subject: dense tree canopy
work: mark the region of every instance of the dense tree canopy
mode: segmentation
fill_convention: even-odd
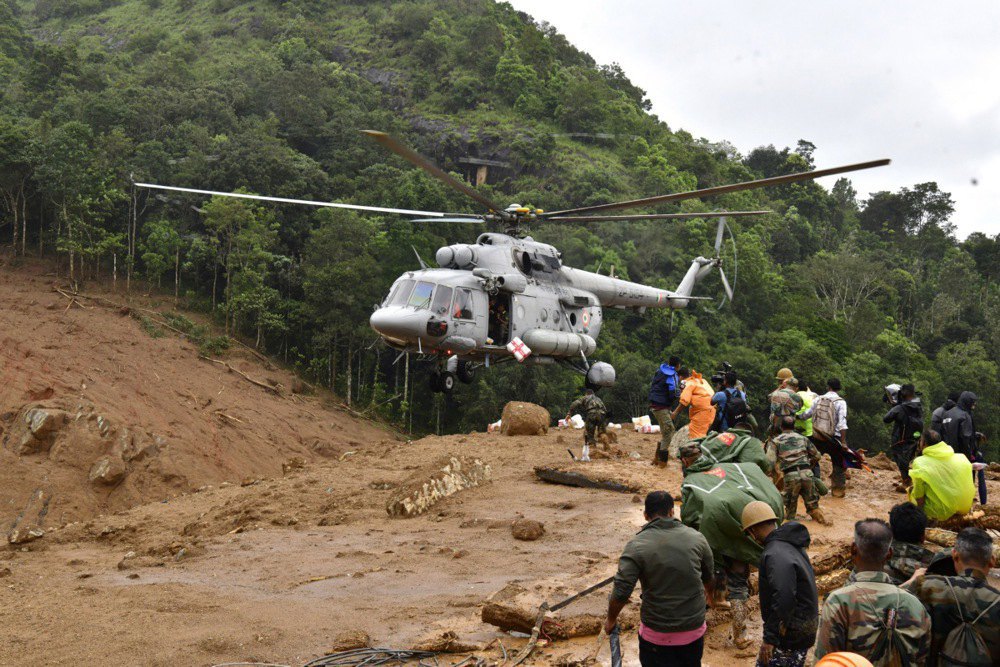
[[[816,146],[804,139],[793,148],[758,147],[744,157],[729,144],[701,140],[649,114],[649,101],[617,65],[599,67],[553,28],[492,0],[443,1],[194,0],[0,0],[0,235],[18,254],[57,253],[65,276],[74,280],[107,279],[113,270],[174,292],[186,307],[205,310],[256,347],[279,356],[356,404],[420,431],[483,428],[511,398],[537,401],[560,413],[580,386],[580,378],[552,369],[502,366],[450,399],[424,391],[427,368],[399,360],[376,342],[366,320],[395,277],[446,243],[473,240],[475,232],[459,225],[420,226],[396,218],[180,195],[158,196],[131,188],[130,178],[203,188],[445,211],[475,211],[474,205],[381,149],[357,132],[368,127],[390,131],[456,174],[466,174],[465,157],[505,162],[481,188],[492,198],[552,209],[640,197],[810,169]],[[739,255],[737,297],[731,308],[701,305],[681,314],[610,312],[596,357],[617,366],[620,382],[605,398],[620,419],[646,411],[646,387],[655,365],[671,352],[706,374],[729,360],[747,381],[753,406],[761,408],[777,367],[787,365],[817,385],[831,375],[843,378],[851,410],[852,443],[878,449],[886,445],[882,385],[913,380],[931,409],[952,389],[974,389],[980,396],[979,428],[1000,440],[1000,327],[1000,239],[977,233],[959,242],[952,227],[953,201],[931,181],[859,200],[848,178],[829,189],[812,182],[683,203],[679,210],[697,212],[721,207],[767,209],[774,213],[735,224]],[[701,220],[538,226],[534,237],[559,246],[567,264],[673,288],[693,256],[710,252],[715,225]],[[699,289],[708,294],[721,293],[715,277]]]

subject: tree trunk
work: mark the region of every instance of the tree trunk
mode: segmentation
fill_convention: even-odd
[[[113,260],[112,264],[113,284],[113,291],[117,291],[117,251],[112,253]]]
[[[179,265],[179,257],[180,247],[178,246],[175,250],[175,306],[177,305],[179,297],[179,280],[180,276]]]
[[[405,356],[404,383],[403,392],[403,399],[406,410],[404,414],[404,421],[410,423],[410,415],[411,411],[410,409],[409,386],[409,355],[407,352]]]
[[[214,317],[217,306],[217,279],[219,262],[218,261],[218,256],[216,255],[213,265],[212,297],[212,313]]]
[[[21,203],[22,207],[21,216],[21,222],[22,226],[21,233],[21,246],[22,244],[21,253],[23,257],[26,253],[27,218],[27,197],[22,192]]]
[[[351,348],[352,341],[349,340],[347,354],[346,383],[346,403],[349,407],[352,402],[352,381],[353,377],[352,372],[352,363],[353,351]]]
[[[63,219],[66,225],[67,235],[69,242],[69,277],[71,285],[75,286],[75,255],[73,243],[73,232],[72,225],[68,217],[64,200],[62,209]]]

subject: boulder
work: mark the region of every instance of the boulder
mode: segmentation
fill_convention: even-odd
[[[519,518],[512,523],[511,528],[511,532],[514,538],[523,541],[535,541],[542,537],[545,533],[544,524],[538,521],[524,518]]]
[[[689,425],[684,425],[684,426],[676,430],[669,444],[669,456],[676,460],[679,458],[679,448],[681,446],[689,441]]]
[[[513,401],[506,404],[501,417],[501,433],[508,436],[525,435],[546,435],[551,420],[550,413],[546,409],[533,403]]]
[[[69,420],[69,414],[62,410],[44,407],[34,407],[25,411],[23,417],[25,428],[15,450],[18,455],[28,455],[49,450],[58,432]]]
[[[372,642],[370,636],[365,631],[356,629],[342,632],[336,636],[330,648],[330,653],[336,653],[356,649],[367,648],[372,646]]]
[[[37,489],[32,495],[25,507],[17,516],[7,536],[9,543],[14,544],[22,544],[36,540],[44,536],[43,526],[51,500],[51,496],[41,489]]]
[[[423,513],[440,500],[467,488],[475,487],[490,481],[492,473],[490,466],[479,459],[463,456],[446,456],[413,474],[395,490],[387,504],[387,514],[396,517],[412,517]]]
[[[89,475],[90,482],[97,485],[108,486],[114,486],[120,483],[124,478],[127,471],[125,463],[121,458],[112,456],[103,456],[95,461],[90,470]]]

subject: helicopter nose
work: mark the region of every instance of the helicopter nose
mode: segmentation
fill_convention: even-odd
[[[370,326],[381,335],[404,342],[413,341],[420,337],[426,337],[426,330],[429,313],[425,310],[421,311],[399,306],[390,306],[377,309],[370,317]]]

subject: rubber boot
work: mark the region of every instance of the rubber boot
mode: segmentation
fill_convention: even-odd
[[[826,519],[821,509],[817,507],[818,508],[813,509],[808,512],[811,518],[819,524],[828,526],[832,525],[830,521]]]
[[[726,610],[731,608],[730,602],[726,599],[727,593],[725,586],[721,588],[716,588],[713,595],[713,609]]]
[[[751,638],[748,636],[746,623],[748,614],[747,609],[747,602],[744,600],[732,600],[731,605],[732,625],[730,638],[733,644],[739,649],[747,648],[752,642]]]
[[[832,497],[837,498],[844,498],[846,494],[846,487],[835,487],[831,489],[831,493]]]

